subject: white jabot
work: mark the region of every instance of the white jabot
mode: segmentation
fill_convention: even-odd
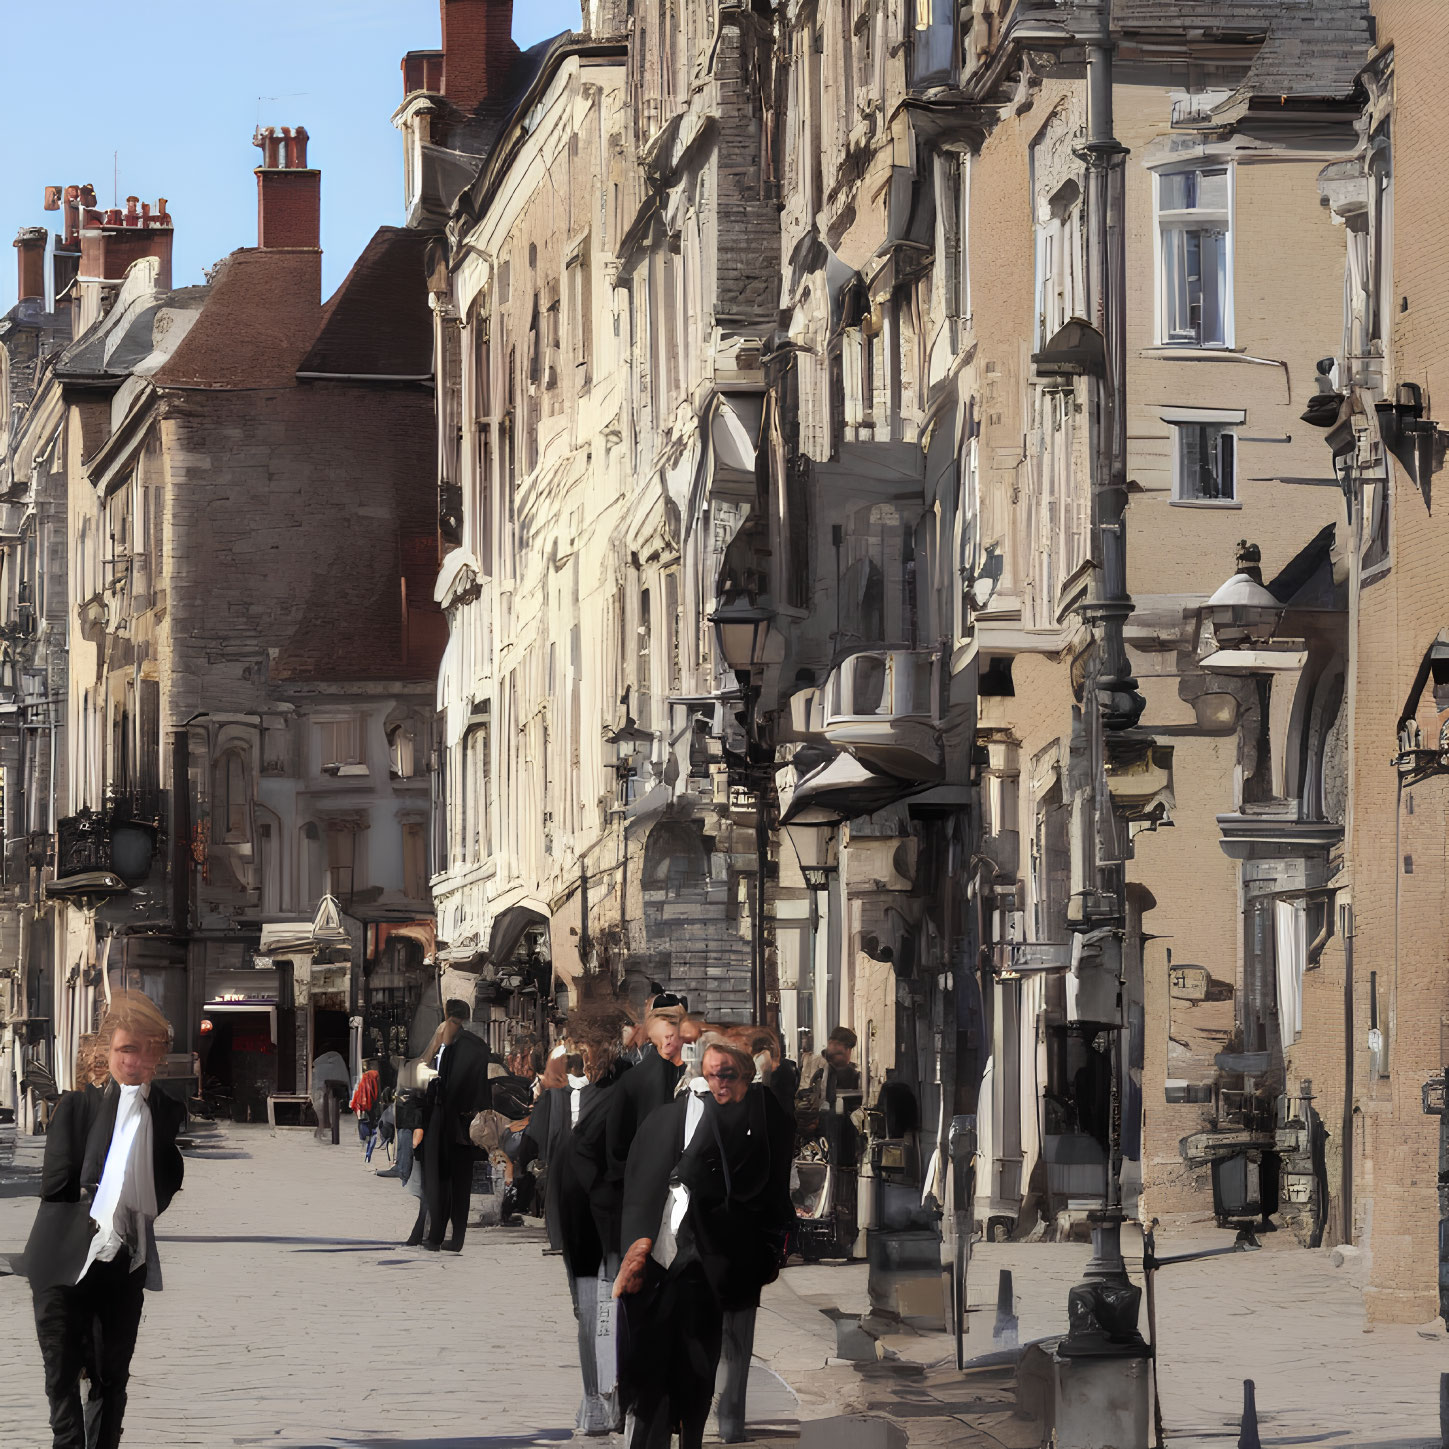
[[[146,1263],[149,1229],[157,1214],[155,1188],[152,1119],[149,1103],[150,1084],[133,1086],[121,1085],[115,1124],[102,1175],[89,1215],[98,1225],[77,1283],[95,1261],[112,1261],[124,1247],[128,1249],[132,1271]]]
[[[689,1189],[683,1183],[672,1183],[651,1254],[666,1270],[672,1264],[677,1252],[677,1234],[688,1211],[690,1200]],[[683,1143],[683,1147],[687,1149],[703,1116],[708,1085],[701,1076],[689,1080]]]
[[[571,1072],[568,1076],[568,1082],[570,1090],[570,1098],[571,1126],[576,1126],[580,1112],[582,1091],[590,1082],[586,1075],[576,1075]]]

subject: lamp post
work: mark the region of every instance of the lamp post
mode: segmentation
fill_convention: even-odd
[[[776,612],[766,603],[737,593],[723,601],[710,618],[715,630],[718,657],[735,675],[741,691],[743,707],[739,716],[747,739],[744,756],[731,761],[755,796],[756,891],[751,932],[751,991],[753,1020],[772,1027],[777,1025],[778,1003],[770,1003],[766,971],[765,897],[769,849],[768,799],[773,782],[774,747],[762,737],[761,722],[757,710],[761,687],[756,677],[766,664],[769,639]]]
[[[1086,660],[1079,734],[1089,826],[1083,833],[1083,888],[1070,902],[1069,925],[1078,938],[1074,968],[1084,998],[1111,1004],[1088,1019],[1099,1026],[1111,1064],[1108,1148],[1102,1209],[1092,1214],[1093,1253],[1083,1280],[1069,1293],[1069,1330],[1058,1351],[1062,1357],[1139,1357],[1148,1351],[1137,1327],[1140,1292],[1129,1280],[1121,1248],[1122,1092],[1124,1075],[1126,890],[1123,833],[1106,782],[1107,734],[1135,727],[1145,706],[1125,653],[1124,626],[1134,607],[1126,585],[1126,417],[1124,148],[1114,135],[1111,0],[1100,0],[1096,33],[1085,37],[1088,102],[1088,140],[1078,153],[1087,168],[1088,265],[1093,323],[1103,339],[1105,374],[1099,384],[1104,412],[1090,462],[1094,565],[1089,595],[1079,612],[1093,639]]]

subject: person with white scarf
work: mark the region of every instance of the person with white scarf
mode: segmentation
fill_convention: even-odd
[[[743,1403],[760,1289],[777,1275],[793,1213],[788,1188],[793,1132],[789,1118],[765,1088],[752,1084],[756,1067],[749,1051],[718,1034],[701,1039],[700,1075],[644,1122],[631,1147],[626,1174],[621,1242],[627,1244],[612,1294],[622,1305],[626,1329],[619,1370],[620,1403],[629,1412],[626,1449],[668,1449],[672,1426],[679,1425],[680,1449],[700,1449],[729,1320],[733,1349],[719,1419],[722,1440],[729,1442],[746,1438]]]
[[[180,1188],[184,1169],[175,1138],[185,1118],[182,1104],[151,1085],[171,1031],[160,1011],[140,992],[116,992],[99,1034],[99,1059],[107,1069],[106,1080],[62,1095],[48,1127],[39,1209],[23,1260],[31,1288],[55,1449],[114,1449],[120,1439],[130,1373],[145,1289],[160,1290],[161,1276],[153,1224]],[[83,1407],[78,1384],[83,1370],[91,1385]]]

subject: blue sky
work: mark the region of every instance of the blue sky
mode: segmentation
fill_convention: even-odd
[[[128,194],[150,203],[164,195],[175,224],[174,281],[177,286],[203,281],[202,270],[232,250],[256,243],[255,126],[304,124],[311,138],[308,161],[322,170],[324,293],[330,294],[376,227],[402,221],[401,139],[388,120],[403,95],[399,62],[406,51],[440,46],[439,0],[285,0],[276,6],[251,0],[146,0],[136,7],[95,0],[6,7],[5,123],[0,144],[0,313],[16,299],[15,253],[8,244],[22,225],[58,225],[60,214],[43,211],[44,186],[93,183],[102,206],[111,206],[116,171],[120,206]],[[514,37],[523,47],[579,24],[578,0],[517,0]]]

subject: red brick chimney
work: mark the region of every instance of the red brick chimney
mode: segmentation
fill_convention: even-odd
[[[511,37],[513,0],[441,0],[444,73],[443,93],[460,111],[471,115],[484,101],[500,98],[506,90],[508,78],[519,52]]]
[[[172,252],[174,232],[165,197],[159,198],[154,209],[131,195],[124,210],[81,210],[79,228],[81,278],[103,281],[120,281],[132,262],[144,257],[155,257],[159,262],[158,288],[168,290],[172,282]]]
[[[47,227],[23,227],[18,232],[13,244],[18,252],[18,302],[34,299],[43,299],[45,294],[45,253],[49,234]]]
[[[406,53],[401,63],[403,78],[403,94],[405,98],[419,92],[441,94],[443,86],[443,51],[414,51]]]
[[[307,168],[306,153],[308,133],[300,127],[258,128],[252,142],[263,151],[263,164],[255,169],[258,182],[258,247],[265,249],[320,249],[320,171]]]

